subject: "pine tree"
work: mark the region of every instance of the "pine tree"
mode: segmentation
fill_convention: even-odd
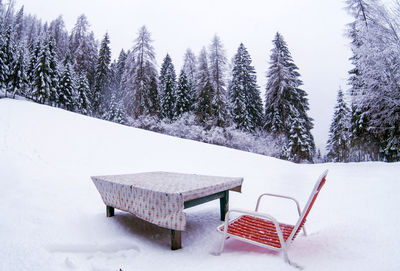
[[[224,49],[219,37],[215,35],[209,48],[210,72],[211,81],[215,94],[213,98],[213,113],[214,125],[220,127],[226,127],[229,122],[229,117],[227,105],[226,80],[225,75],[227,62]]]
[[[54,40],[51,36],[47,42],[47,49],[46,51],[48,55],[49,69],[50,90],[49,99],[49,104],[53,106],[59,105],[58,104],[59,94],[58,90],[59,90],[58,86],[60,75],[58,70],[58,66],[56,54],[54,46]]]
[[[182,68],[179,78],[176,93],[175,115],[176,120],[177,119],[182,116],[183,113],[190,112],[190,111],[192,107],[192,102],[191,100],[192,98],[190,94],[190,88],[188,80],[186,75],[183,69]]]
[[[36,42],[36,45],[31,48],[29,55],[30,56],[26,74],[27,74],[27,81],[28,87],[27,96],[32,96],[32,95],[34,88],[34,76],[35,78],[34,70],[36,65],[38,61],[39,55],[41,48],[41,44],[40,40]]]
[[[0,89],[4,89],[6,98],[9,87],[10,79],[13,69],[12,71],[14,59],[15,49],[12,39],[12,31],[11,27],[7,27],[3,35],[2,34],[1,28],[0,31],[0,85]]]
[[[16,94],[27,96],[27,80],[26,76],[25,67],[24,54],[23,49],[20,49],[18,53],[17,59],[15,61],[12,70],[13,71],[10,75],[9,91],[12,93],[14,99]]]
[[[58,100],[57,93],[57,80],[58,76],[57,71],[53,65],[55,65],[53,57],[51,41],[47,41],[42,44],[38,57],[38,58],[33,71],[32,96],[38,103],[46,103],[50,101],[53,103]]]
[[[71,75],[72,70],[69,62],[66,60],[64,64],[64,71],[61,75],[60,82],[59,80],[58,102],[59,106],[65,109],[72,111],[74,110],[75,100],[75,87],[72,74]]]
[[[89,98],[88,97],[88,93],[90,92],[89,85],[87,80],[87,76],[84,74],[82,74],[78,76],[77,89],[77,95],[75,103],[78,112],[79,112],[85,115],[89,115],[91,111],[91,107]]]
[[[251,63],[251,57],[243,44],[241,43],[233,60],[232,79],[229,88],[229,92],[231,107],[231,114],[236,128],[242,130],[242,131],[253,132],[262,127],[263,122],[262,102],[258,88],[255,70]]]
[[[268,80],[266,88],[265,101],[265,126],[266,130],[278,136],[283,135],[288,139],[288,143],[290,147],[289,154],[289,159],[297,161],[306,160],[311,162],[315,151],[315,145],[311,130],[313,128],[312,119],[308,117],[307,110],[309,110],[307,96],[306,92],[298,87],[302,86],[302,82],[299,78],[298,68],[294,63],[285,41],[281,35],[277,33],[273,42],[274,46],[271,51],[270,64],[269,70],[267,74]]]
[[[70,36],[70,52],[73,59],[74,66],[74,70],[76,74],[86,74],[91,92],[89,97],[92,101],[94,98],[94,88],[96,67],[98,50],[97,49],[97,44],[93,32],[89,32],[89,23],[85,15],[79,16]]]
[[[54,43],[56,55],[57,60],[61,62],[64,58],[69,52],[69,46],[68,33],[65,27],[65,24],[63,19],[61,15],[58,18],[51,22],[49,28],[49,32],[53,39],[54,39]]]
[[[106,33],[101,43],[101,44],[97,60],[95,79],[95,84],[92,103],[92,108],[95,113],[100,113],[105,110],[107,101],[109,101],[111,97],[109,86],[110,72],[110,68],[109,66],[111,62],[111,51],[109,46],[110,42],[109,38],[108,33]]]
[[[160,72],[159,85],[159,90],[161,110],[162,116],[165,118],[172,119],[175,115],[175,110],[176,88],[176,75],[174,67],[171,59],[168,53],[164,59]]]
[[[351,86],[350,92],[352,99],[352,118],[351,159],[355,161],[376,160],[393,161],[400,160],[400,153],[395,151],[393,143],[398,141],[399,130],[397,124],[400,120],[399,109],[400,61],[398,54],[398,49],[400,45],[400,31],[398,26],[399,20],[397,14],[393,15],[382,6],[379,1],[371,0],[347,0],[347,9],[355,20],[350,26],[348,35],[352,40],[351,47],[353,54],[351,60],[354,68],[349,72],[351,76],[349,81]]]
[[[123,49],[122,49],[119,55],[117,62],[115,66],[115,79],[116,83],[114,87],[114,89],[116,89],[118,93],[118,95],[116,95],[116,99],[119,100],[121,100],[123,96],[121,92],[122,92],[122,78],[125,70],[127,55]]]
[[[151,114],[158,114],[153,110],[158,107],[158,101],[149,98],[156,96],[154,94],[155,90],[154,87],[157,81],[157,72],[155,66],[155,56],[154,49],[150,42],[152,42],[150,33],[144,25],[139,31],[133,51],[133,58],[134,60],[132,69],[133,73],[131,78],[133,78],[132,86],[132,94],[133,98],[132,105],[133,110],[132,115],[136,118],[142,115]],[[152,91],[152,95],[148,94]]]
[[[308,132],[306,129],[305,119],[301,118],[299,114],[295,114],[291,120],[290,119],[291,126],[288,137],[288,147],[287,151],[288,155],[288,160],[298,163],[302,162],[303,160],[307,160],[311,162],[313,161],[314,150],[314,146],[310,144],[308,136]]]
[[[329,161],[340,162],[345,162],[349,161],[349,157],[350,125],[350,111],[345,102],[343,93],[341,89],[339,89],[337,98],[337,102],[332,122],[330,127],[329,136],[326,149],[327,149],[327,158]]]
[[[134,90],[133,86],[134,86],[135,62],[134,56],[132,51],[128,51],[126,54],[126,58],[123,65],[123,69],[121,77],[120,90],[121,99],[123,100],[123,105],[127,112],[127,115],[132,115],[133,109],[133,99]]]
[[[15,16],[14,23],[13,22],[14,34],[15,41],[22,42],[23,33],[24,29],[24,7],[23,5]]]
[[[368,49],[366,52],[364,45],[366,41],[364,37],[365,35],[366,28],[373,18],[373,14],[370,13],[371,7],[367,2],[362,0],[360,1],[350,0],[346,1],[348,10],[354,15],[357,20],[350,24],[348,35],[352,40],[351,47],[353,55],[350,59],[355,68],[349,71],[350,76],[349,81],[351,87],[349,91],[352,98],[351,130],[350,145],[351,160],[358,161],[376,159],[377,149],[376,139],[372,133],[369,130],[371,120],[371,116],[367,112],[371,109],[368,104],[363,102],[363,98],[368,92],[365,80],[365,70],[362,62],[367,57],[365,53],[369,54]]]
[[[198,61],[198,66],[196,78],[197,86],[197,100],[195,106],[195,111],[198,121],[202,124],[208,126],[210,121],[212,121],[214,109],[213,108],[213,104],[214,90],[211,81],[208,65],[207,53],[205,48],[203,48],[200,53]]]
[[[184,58],[184,62],[182,70],[183,70],[187,78],[188,82],[188,88],[189,86],[188,94],[190,98],[190,111],[194,111],[194,105],[197,99],[196,87],[197,85],[196,79],[197,69],[197,62],[195,54],[193,53],[191,49],[187,49]]]

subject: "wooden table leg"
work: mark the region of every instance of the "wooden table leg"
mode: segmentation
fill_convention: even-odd
[[[221,221],[223,221],[225,220],[225,216],[229,209],[229,190],[225,190],[227,191],[224,191],[224,197],[220,198],[220,217]]]
[[[182,248],[181,239],[181,231],[175,230],[171,230],[171,250],[175,250],[180,249]]]
[[[110,217],[114,216],[114,208],[110,206],[106,206],[106,217]]]

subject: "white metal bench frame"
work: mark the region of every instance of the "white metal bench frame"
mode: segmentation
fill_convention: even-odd
[[[298,231],[303,230],[304,235],[307,235],[304,225],[308,214],[316,199],[320,190],[325,183],[328,170],[325,170],[318,179],[306,205],[302,212],[301,211],[298,201],[294,198],[275,194],[265,193],[259,196],[256,206],[255,211],[251,211],[239,209],[232,209],[226,213],[225,223],[217,227],[217,231],[223,234],[221,245],[217,254],[223,253],[225,241],[229,237],[259,246],[268,248],[277,251],[282,251],[285,262],[291,264],[288,256],[287,249],[293,240]],[[239,217],[230,221],[229,219],[232,213],[238,213],[263,219],[270,221],[274,224],[281,248],[279,248],[244,238],[239,236],[228,233],[228,225],[240,218]],[[269,196],[282,198],[291,200],[295,202],[299,216],[299,218],[287,240],[285,241],[278,221],[273,216],[258,211],[261,200],[265,196]]]

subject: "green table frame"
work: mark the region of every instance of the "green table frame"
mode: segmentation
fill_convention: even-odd
[[[184,209],[185,209],[199,205],[213,200],[220,199],[220,217],[221,221],[225,221],[225,216],[229,209],[229,189],[224,191],[219,192],[199,198],[190,200],[184,202]],[[176,250],[182,248],[182,244],[181,233],[182,231],[175,230],[171,230],[171,250]],[[114,207],[106,206],[106,217],[110,217],[114,216]],[[240,191],[241,185],[230,190],[236,191]]]

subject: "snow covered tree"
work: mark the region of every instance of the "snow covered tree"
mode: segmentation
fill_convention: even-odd
[[[375,160],[394,161],[400,160],[400,152],[392,151],[399,147],[398,135],[400,131],[397,124],[400,120],[399,110],[400,68],[400,58],[398,54],[400,46],[400,34],[398,14],[393,14],[389,11],[377,0],[347,0],[347,9],[354,18],[354,22],[350,24],[348,35],[352,40],[351,47],[353,54],[351,59],[354,68],[349,72],[351,76],[349,81],[351,86],[350,92],[352,100],[352,116],[351,159],[355,161]],[[400,7],[399,3],[395,4]]]
[[[155,86],[157,81],[157,72],[155,62],[155,55],[153,46],[151,44],[151,34],[144,25],[139,31],[133,51],[133,58],[134,60],[132,70],[133,70],[133,74],[131,78],[133,78],[132,87],[131,85],[133,99],[132,104],[133,112],[131,113],[135,119],[136,118],[142,115],[151,114],[158,114],[154,111],[158,106],[158,101],[154,99],[156,90]]]
[[[213,104],[214,90],[212,84],[210,76],[206,49],[204,47],[200,53],[198,60],[198,65],[196,77],[197,87],[197,100],[195,106],[195,111],[198,121],[202,124],[208,126],[210,121],[213,121],[213,111],[214,113]]]
[[[48,54],[49,70],[49,78],[51,86],[50,91],[49,100],[49,104],[53,106],[59,105],[58,104],[59,95],[58,90],[58,83],[60,76],[58,69],[58,63],[55,50],[54,43],[54,39],[53,37],[49,37],[47,41],[47,48],[46,53]]]
[[[125,119],[124,114],[121,103],[117,101],[116,95],[114,92],[111,97],[109,105],[107,110],[106,110],[104,115],[103,118],[104,119],[118,123],[123,124],[125,123]]]
[[[315,145],[311,130],[313,128],[312,119],[307,116],[308,104],[307,95],[305,91],[299,88],[302,84],[297,66],[294,63],[286,43],[281,35],[277,33],[273,42],[274,47],[271,51],[270,66],[267,75],[268,79],[266,88],[265,101],[265,127],[267,131],[277,135],[284,135],[288,139],[288,143],[290,147],[289,155],[289,159],[297,161],[303,160],[307,160],[311,162],[315,151]]]
[[[124,50],[121,50],[117,61],[115,66],[113,67],[115,68],[114,73],[115,78],[114,79],[115,82],[114,83],[112,89],[115,90],[116,94],[116,98],[119,102],[121,100],[123,96],[122,93],[122,79],[125,69],[126,62],[127,56],[127,52],[126,54]]]
[[[55,62],[53,49],[51,40],[43,42],[33,72],[32,93],[32,98],[39,103],[45,103],[49,102],[53,104],[58,100],[57,87],[58,77],[58,73]]]
[[[57,56],[57,60],[61,62],[67,54],[69,49],[69,46],[68,33],[65,27],[65,24],[63,19],[61,15],[58,18],[51,22],[49,27],[49,31],[48,31],[53,38],[54,39],[55,51]]]
[[[111,55],[111,51],[109,46],[110,42],[109,38],[108,33],[106,33],[101,43],[97,61],[95,77],[95,86],[93,91],[92,110],[96,113],[100,114],[104,111],[107,106],[106,103],[111,99],[111,95],[109,87],[110,71]]]
[[[75,102],[75,84],[73,80],[72,72],[72,68],[67,58],[64,62],[64,70],[62,74],[61,75],[58,87],[59,88],[58,93],[58,105],[63,108],[72,111],[74,110]]]
[[[308,136],[309,131],[306,130],[307,125],[305,123],[305,119],[301,118],[299,114],[295,114],[290,121],[292,125],[291,126],[288,137],[288,149],[287,147],[288,160],[293,161],[299,163],[305,160],[312,162],[315,150],[314,149],[314,145],[310,144],[309,135]]]
[[[17,42],[22,42],[24,27],[24,7],[23,5],[15,16],[14,22],[13,25],[14,33],[14,37]]]
[[[253,132],[262,127],[263,121],[263,111],[261,98],[257,84],[256,73],[254,68],[251,64],[251,57],[243,44],[241,43],[233,60],[232,79],[229,88],[229,93],[231,108],[231,114],[236,128],[248,132]]]
[[[175,118],[177,119],[185,113],[190,111],[192,107],[192,96],[191,96],[189,83],[186,75],[183,69],[182,69],[180,74],[176,91],[176,96],[175,111],[174,109],[175,114]]]
[[[12,31],[11,27],[7,27],[3,34],[0,28],[0,89],[4,89],[6,98],[7,97],[8,87],[9,82],[11,74],[13,73],[12,69],[13,67],[15,48],[13,44],[12,37]]]
[[[23,49],[19,49],[17,57],[13,63],[12,72],[10,75],[10,80],[9,85],[8,87],[14,98],[16,94],[26,96],[27,86],[27,81],[25,69],[25,65],[24,54]]]
[[[175,115],[175,110],[176,88],[176,75],[174,67],[171,59],[168,53],[164,59],[160,72],[159,85],[159,94],[160,98],[161,114],[163,118],[173,119]]]
[[[132,51],[127,51],[126,56],[123,64],[123,68],[121,76],[120,87],[120,97],[123,101],[123,104],[126,111],[128,115],[132,115],[133,110],[134,88],[133,89],[134,84],[135,66],[135,61],[134,56]]]
[[[350,135],[349,131],[350,127],[350,111],[345,102],[343,93],[341,89],[339,89],[333,119],[331,124],[329,133],[329,137],[326,148],[327,152],[327,158],[329,161],[340,162],[349,162],[349,153]]]
[[[97,49],[97,43],[94,37],[93,32],[89,32],[89,23],[85,15],[79,16],[75,25],[71,32],[69,46],[70,44],[70,49],[71,57],[73,57],[74,71],[78,74],[86,74],[91,91],[93,92],[97,59],[98,50]],[[91,93],[90,98],[92,101],[94,93]]]
[[[197,62],[195,54],[193,53],[191,49],[187,49],[185,53],[184,60],[183,68],[182,69],[187,77],[189,90],[188,94],[190,97],[191,108],[190,110],[191,112],[194,108],[194,104],[197,99],[196,87],[197,85],[196,79],[197,69]]]
[[[227,105],[226,80],[225,76],[226,70],[227,60],[225,55],[225,51],[219,37],[215,35],[209,48],[210,75],[211,79],[211,83],[213,87],[214,91],[213,104],[214,125],[220,127],[224,127],[228,126],[229,120],[229,115]]]
[[[85,115],[89,115],[91,111],[91,107],[89,98],[88,97],[88,93],[90,92],[89,85],[87,80],[87,76],[84,74],[80,74],[79,76],[78,74],[77,88],[76,92],[77,92],[76,100],[75,102],[76,108],[78,112]]]

